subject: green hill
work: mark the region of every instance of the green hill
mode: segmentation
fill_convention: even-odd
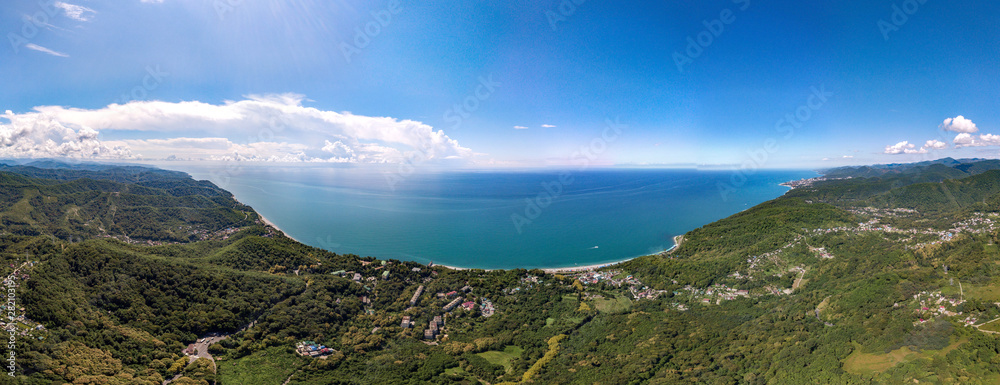
[[[157,384],[176,376],[175,383],[222,384],[470,384],[483,383],[608,384],[997,383],[1000,379],[1000,336],[974,327],[1000,317],[1000,215],[1000,172],[988,161],[951,160],[913,166],[874,167],[856,172],[877,175],[823,181],[795,189],[781,197],[685,234],[682,245],[669,254],[643,257],[596,272],[547,274],[539,270],[458,271],[399,261],[341,255],[303,245],[262,224],[255,212],[219,188],[170,172],[113,166],[80,165],[65,169],[9,165],[0,172],[0,263],[20,304],[15,306],[16,375],[4,384]],[[182,352],[188,345],[213,335],[212,359],[189,360]],[[294,350],[304,340],[333,349],[316,358],[301,355]],[[423,337],[437,315],[444,319],[429,341]],[[471,309],[442,310],[460,296]],[[412,328],[400,324],[404,316],[413,322]]]

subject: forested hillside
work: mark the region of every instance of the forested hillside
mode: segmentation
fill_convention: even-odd
[[[64,240],[75,240],[98,237],[114,238],[128,242],[144,242],[148,244],[159,244],[165,242],[184,242],[221,237],[237,228],[253,224],[260,219],[253,210],[235,200],[232,195],[205,181],[197,182],[181,173],[135,167],[109,168],[98,171],[59,169],[44,169],[27,166],[0,166],[0,221],[5,232],[20,235],[49,235]]]
[[[534,270],[458,270],[334,253],[306,246],[261,223],[255,212],[215,186],[173,173],[134,168],[52,169],[17,166],[0,169],[0,259],[17,297],[14,322],[3,321],[15,334],[16,371],[2,383],[29,384],[240,384],[474,384],[478,383],[605,384],[1000,383],[1000,327],[1000,268],[1000,174],[989,161],[944,161],[886,172],[862,171],[801,185],[784,196],[685,234],[681,245],[668,254],[648,256],[597,271],[557,274]]]

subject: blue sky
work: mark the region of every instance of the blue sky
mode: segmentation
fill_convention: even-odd
[[[0,124],[0,156],[202,161],[379,163],[422,162],[484,167],[570,165],[590,148],[593,165],[711,165],[777,168],[916,161],[944,157],[997,157],[1000,144],[997,104],[1000,99],[999,3],[989,1],[943,2],[935,0],[814,2],[737,0],[656,2],[560,1],[410,1],[206,0],[32,1],[12,0],[0,10],[0,31],[7,37],[0,51],[0,69],[5,75],[0,96]]]

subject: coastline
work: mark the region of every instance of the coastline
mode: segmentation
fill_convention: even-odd
[[[593,271],[627,262],[643,256],[638,256],[618,261],[580,266],[549,268],[538,268],[548,274],[576,273],[579,272]],[[678,235],[673,237],[674,245],[663,251],[649,255],[667,255],[679,246],[683,241],[683,235]],[[439,266],[447,269],[459,271],[468,270],[473,270],[473,268],[467,268],[438,264],[434,264],[434,266]],[[480,269],[485,271],[502,270],[513,270],[511,269]]]
[[[543,272],[550,274],[570,273],[591,271],[624,263],[640,257],[640,256],[625,259],[618,261],[580,266],[549,268],[540,268]],[[258,212],[257,215],[264,224],[273,228],[296,242],[303,243],[282,230],[276,225]],[[669,253],[678,247],[683,241],[683,235],[678,235],[673,237],[674,245],[663,251],[648,255],[664,255]],[[459,271],[468,270],[472,270],[475,268],[469,268],[445,265],[441,264],[434,264],[434,266],[439,266],[447,269]],[[480,269],[485,271],[504,270],[513,270],[511,269]]]
[[[683,241],[683,235],[673,236],[673,245],[669,248],[661,251],[630,257],[615,261],[589,264],[580,266],[574,266],[546,267],[542,268],[538,267],[530,269],[538,269],[550,274],[569,273],[592,271],[617,265],[627,262],[640,257],[652,255],[659,256],[663,256],[670,255],[674,250],[680,246]],[[263,224],[281,232],[285,236],[297,242],[305,244],[305,243],[283,230],[272,221],[267,218],[261,213],[255,211]],[[788,189],[780,195],[784,195],[796,187],[794,184],[809,180],[821,179],[821,177],[812,178],[796,180],[791,180],[779,183],[777,184]],[[467,267],[453,266],[441,264],[435,264],[438,266],[457,271],[479,269]],[[515,269],[520,267],[514,267],[505,269],[480,269],[486,271]],[[339,252],[335,250],[329,250],[332,252]],[[375,256],[376,260],[382,258]]]
[[[267,226],[271,227],[280,232],[285,236],[299,243],[306,244],[293,237],[289,234],[281,229],[257,211],[257,214],[261,221]]]
[[[630,258],[624,260],[613,262],[580,266],[553,268],[542,268],[538,269],[550,274],[569,273],[591,271],[606,267],[623,263],[631,260],[635,258]],[[459,271],[470,270],[474,270],[471,268],[467,268],[436,264],[433,266],[439,266],[447,269]],[[514,270],[512,269],[480,269],[485,271],[504,270]]]

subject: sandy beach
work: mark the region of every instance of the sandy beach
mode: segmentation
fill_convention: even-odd
[[[602,268],[619,264],[626,262],[632,259],[632,258],[624,260],[615,262],[582,266],[574,267],[552,268],[544,269],[540,269],[547,273],[552,274],[569,273],[582,272],[596,270]]]
[[[543,271],[550,274],[573,273],[597,270],[602,268],[617,265],[631,260],[635,258],[630,258],[621,261],[605,263],[580,266],[553,268],[542,268]],[[679,247],[683,240],[683,235],[678,235],[673,237],[674,245],[668,249],[651,255],[659,255],[666,254]],[[435,264],[435,266],[439,266],[453,270],[470,270],[472,269],[443,265]],[[490,271],[493,269],[483,269],[486,271]]]
[[[304,243],[296,239],[286,232],[282,230],[272,222],[258,212],[259,213],[257,213],[259,217],[264,224],[273,228],[285,235],[285,236],[294,240],[297,242],[302,243]]]
[[[626,262],[632,259],[621,260],[623,261],[607,263],[571,267],[551,268],[544,268],[540,269],[547,273],[551,274],[568,273],[588,271],[596,270],[601,268]],[[435,264],[435,266],[443,267],[448,269],[461,271],[464,270],[471,270],[473,269]],[[482,269],[486,271],[491,271],[496,269]]]

